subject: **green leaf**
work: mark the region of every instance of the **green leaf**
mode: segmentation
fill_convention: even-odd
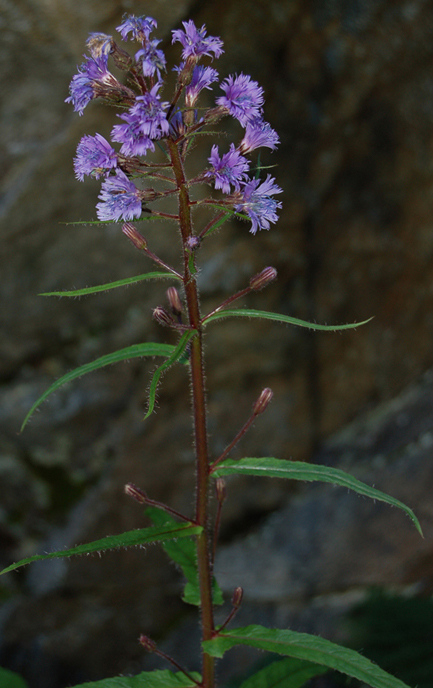
[[[228,459],[218,464],[213,473],[214,477],[220,477],[232,474],[272,477],[306,481],[316,481],[329,483],[350,489],[362,495],[400,508],[411,518],[419,533],[423,535],[419,521],[411,509],[398,500],[364,483],[342,470],[326,466],[310,464],[305,462],[295,462],[277,459],[273,457],[265,457],[261,458],[244,458],[236,461]]]
[[[307,680],[327,672],[328,668],[304,660],[289,658],[276,661],[268,665],[250,677],[241,684],[240,688],[301,688]]]
[[[154,410],[156,393],[159,381],[162,373],[181,358],[187,347],[190,340],[197,334],[197,330],[188,330],[183,334],[178,343],[177,347],[172,347],[172,353],[162,365],[157,368],[153,375],[149,390],[149,396],[148,409],[144,419],[147,419]]]
[[[187,603],[198,606],[200,606],[200,595],[198,577],[198,571],[196,545],[193,539],[184,539],[177,541],[171,541],[162,545],[167,554],[181,569],[187,581],[182,599]],[[153,507],[146,508],[146,513],[155,525],[160,526],[176,525],[177,521],[166,512],[160,509]],[[222,592],[214,578],[212,582],[212,595],[214,604],[219,605],[224,603]]]
[[[27,682],[19,675],[7,669],[0,667],[0,688],[28,688]]]
[[[213,321],[230,317],[241,317],[265,319],[286,323],[314,330],[329,331],[336,331],[356,328],[369,322],[373,318],[357,323],[352,323],[341,325],[323,325],[312,323],[288,316],[282,314],[248,309],[229,309],[222,310],[208,317],[203,319],[203,325]]]
[[[140,344],[136,344],[103,356],[91,362],[73,370],[60,378],[47,389],[37,400],[33,405],[27,414],[21,426],[21,431],[23,430],[29,419],[42,402],[46,400],[50,394],[66,383],[71,381],[83,375],[108,365],[133,358],[138,357],[148,356],[152,357],[157,356],[169,356],[177,349],[173,345],[154,343],[144,343]]]
[[[144,280],[163,279],[170,278],[180,280],[180,276],[169,272],[152,272],[128,278],[105,284],[82,289],[70,291],[57,291],[38,294],[41,296],[77,297],[90,294],[107,291],[111,289],[136,283]]]
[[[153,670],[155,671],[144,672],[132,677],[115,677],[94,682],[88,682],[73,688],[190,688],[196,685],[192,679],[190,679],[181,672],[172,672],[168,670]],[[196,672],[191,672],[190,676],[199,682],[202,677]]]
[[[96,541],[86,544],[79,545],[67,550],[59,551],[41,555],[35,555],[21,560],[0,571],[0,575],[14,570],[35,561],[57,558],[69,557],[75,555],[81,555],[121,548],[122,547],[130,547],[152,542],[164,541],[176,538],[187,537],[201,533],[201,527],[186,523],[187,524],[176,524],[176,526],[152,527],[130,531],[118,535],[108,536]]]
[[[207,237],[209,236],[224,223],[228,220],[227,219],[233,214],[231,212],[227,212],[216,222],[212,226],[206,233],[203,237]]]
[[[237,645],[246,645],[263,650],[313,662],[362,681],[373,688],[408,688],[405,683],[392,676],[355,651],[338,645],[320,637],[288,630],[271,629],[256,625],[252,625],[242,628],[238,628],[228,632],[224,632],[212,639],[202,643],[205,652],[216,657],[222,657],[226,651]]]

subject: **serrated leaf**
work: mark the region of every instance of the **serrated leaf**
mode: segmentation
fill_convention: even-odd
[[[326,673],[329,668],[303,660],[292,658],[285,659],[276,661],[268,665],[247,679],[241,684],[240,688],[301,688],[305,682],[314,677]]]
[[[228,632],[223,632],[211,640],[205,641],[201,644],[206,653],[216,657],[222,657],[226,651],[237,645],[246,645],[267,651],[309,661],[339,672],[362,681],[373,688],[408,688],[406,684],[386,672],[366,658],[353,650],[338,645],[320,637],[288,630],[272,629],[256,625],[252,625],[242,628],[238,628]]]
[[[419,521],[412,510],[402,502],[364,483],[342,470],[330,467],[302,462],[295,462],[283,460],[272,457],[263,457],[261,458],[243,458],[237,461],[228,459],[220,463],[211,474],[215,477],[220,477],[232,474],[282,478],[305,481],[315,481],[329,483],[347,488],[367,497],[398,507],[408,515],[421,535],[423,535]]]
[[[76,688],[190,688],[196,685],[192,679],[190,679],[181,672],[172,672],[168,670],[156,670],[141,673],[135,676],[129,677],[115,677],[93,682],[89,682],[73,687]],[[190,676],[198,682],[201,680],[201,676],[196,672],[191,672]]]
[[[0,571],[0,576],[30,563],[41,560],[46,560],[54,558],[60,558],[88,554],[126,547],[130,547],[153,542],[170,540],[174,538],[180,538],[198,534],[202,531],[201,527],[190,524],[178,524],[177,522],[176,526],[152,527],[130,531],[117,535],[105,537],[87,544],[79,545],[67,550],[59,551],[41,555],[35,555],[21,560]]]
[[[290,324],[314,330],[327,331],[337,331],[351,329],[361,326],[369,322],[372,318],[356,323],[352,323],[341,325],[322,325],[305,321],[281,314],[251,309],[226,309],[204,318],[203,323],[204,325],[216,320],[232,317],[240,317],[264,319]]]
[[[149,390],[148,409],[144,419],[147,419],[154,410],[156,393],[159,381],[163,372],[180,359],[181,359],[187,347],[190,340],[197,334],[197,330],[188,330],[181,337],[176,347],[172,347],[172,353],[162,365],[157,368],[153,375]]]
[[[60,378],[49,387],[37,400],[32,406],[25,418],[20,429],[21,433],[29,419],[42,402],[46,400],[53,392],[63,385],[83,375],[108,365],[138,357],[151,356],[149,357],[160,356],[169,357],[176,349],[173,345],[154,343],[144,343],[140,344],[136,344],[103,356],[94,361],[79,367],[69,372]]]
[[[28,688],[27,682],[19,675],[7,669],[0,667],[0,688]]]
[[[193,540],[184,538],[178,541],[172,541],[162,544],[163,548],[167,554],[181,569],[187,581],[182,599],[187,603],[200,607],[200,594],[198,576],[198,570],[196,544]],[[160,509],[153,507],[146,508],[146,513],[155,525],[159,526],[170,525],[175,526],[178,522],[166,512]],[[212,592],[213,602],[216,606],[224,603],[222,592],[214,577],[212,584]]]
[[[128,278],[105,284],[87,288],[70,291],[57,291],[38,294],[41,296],[77,297],[106,291],[119,287],[125,286],[146,280],[163,279],[168,279],[166,278],[181,280],[180,276],[176,274],[168,272],[152,272]]]

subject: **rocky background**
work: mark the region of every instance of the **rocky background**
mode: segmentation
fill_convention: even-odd
[[[81,119],[64,101],[89,31],[113,32],[125,11],[156,17],[170,64],[179,60],[177,49],[170,46],[170,30],[189,17],[225,41],[225,53],[216,65],[221,75],[244,71],[266,87],[266,118],[281,135],[281,149],[265,158],[285,193],[279,225],[253,238],[242,222],[226,226],[202,251],[201,285],[205,308],[214,306],[268,264],[277,267],[279,280],[263,292],[247,297],[245,304],[327,324],[375,319],[365,327],[341,334],[314,333],[272,324],[229,322],[208,329],[207,350],[211,450],[216,456],[236,433],[264,385],[274,389],[274,402],[232,456],[274,456],[334,464],[408,502],[420,517],[426,536],[422,541],[404,515],[325,486],[299,488],[273,481],[231,480],[217,568],[228,599],[235,585],[245,586],[245,603],[238,621],[284,625],[344,640],[337,618],[372,585],[392,586],[429,596],[433,589],[432,474],[431,467],[433,384],[429,370],[433,364],[433,4],[427,0],[152,0],[0,0],[1,181],[0,498],[1,566],[36,552],[53,550],[143,525],[142,510],[123,495],[123,484],[131,480],[181,511],[191,509],[192,457],[188,384],[184,368],[173,369],[162,381],[157,412],[143,424],[147,384],[155,363],[135,361],[104,369],[64,388],[36,414],[22,435],[17,433],[28,408],[56,377],[107,352],[141,341],[165,341],[171,336],[151,320],[151,308],[164,302],[167,284],[139,285],[79,300],[39,297],[41,292],[90,286],[138,274],[151,267],[115,228],[72,226],[63,223],[94,218],[99,182],[74,180],[71,157],[82,134],[108,133],[116,118],[111,110],[92,103]],[[179,578],[157,547],[69,561],[51,562],[5,577],[0,586],[0,664],[25,674],[31,688],[59,688],[155,665],[135,640],[144,631],[176,653],[186,650],[193,666],[191,612],[178,600]],[[180,251],[162,223],[152,225],[147,234],[150,248],[176,264]],[[227,658],[223,678],[249,664],[248,652]]]

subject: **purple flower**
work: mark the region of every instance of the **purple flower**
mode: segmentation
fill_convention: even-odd
[[[75,175],[78,180],[84,181],[84,175],[91,175],[99,179],[103,175],[107,176],[110,170],[117,166],[117,154],[104,137],[97,133],[95,136],[84,136],[78,145],[77,150],[77,154],[74,160]]]
[[[121,152],[126,155],[145,155],[148,149],[154,150],[152,139],[158,139],[168,134],[169,126],[164,110],[168,107],[168,103],[161,102],[157,92],[162,84],[158,83],[145,95],[136,97],[136,102],[130,109],[128,113],[118,116],[126,122],[126,124],[114,126],[112,132],[112,140],[122,143]]]
[[[245,127],[247,123],[255,119],[260,118],[262,105],[264,101],[263,96],[263,89],[247,75],[241,74],[234,77],[230,75],[221,85],[221,87],[225,94],[217,99],[217,104],[225,107],[234,118],[238,119],[241,125]]]
[[[139,191],[122,170],[117,169],[114,176],[107,177],[102,184],[101,192],[98,198],[102,201],[96,205],[97,215],[100,220],[107,221],[112,220],[117,222],[121,219],[127,221],[140,217],[142,210],[142,205]]]
[[[282,189],[275,184],[275,179],[268,175],[265,181],[261,183],[259,179],[253,179],[243,185],[243,189],[239,197],[235,199],[234,205],[235,211],[246,213],[250,217],[252,224],[250,231],[254,234],[259,230],[264,229],[269,230],[270,223],[274,223],[279,219],[275,210],[281,208],[282,204],[271,197],[271,195],[282,193]]]
[[[164,53],[156,47],[161,41],[156,39],[147,42],[144,48],[138,51],[135,56],[136,61],[142,60],[142,70],[144,76],[152,76],[156,73],[159,81],[160,77],[160,70],[165,70],[166,60]]]
[[[185,90],[185,102],[187,107],[192,107],[196,101],[200,92],[205,88],[210,90],[210,84],[214,82],[218,79],[218,73],[214,68],[200,66],[196,66],[193,72],[191,81]]]
[[[203,55],[211,56],[212,52],[217,59],[224,52],[222,48],[223,44],[220,38],[211,36],[206,37],[206,29],[204,25],[198,30],[193,21],[189,20],[188,22],[183,22],[184,30],[179,29],[172,31],[173,38],[171,43],[180,42],[184,49],[182,52],[182,59],[186,60],[190,56],[197,58]]]
[[[232,185],[237,192],[240,188],[240,182],[246,178],[249,165],[249,161],[244,158],[235,148],[232,142],[229,152],[219,157],[218,146],[213,145],[209,159],[213,169],[204,173],[206,178],[214,178],[215,182],[215,189],[221,189],[223,193],[229,194],[231,190]]]
[[[74,105],[74,110],[81,116],[85,107],[96,96],[95,91],[95,87],[99,82],[112,85],[113,83],[117,83],[113,76],[107,69],[107,63],[108,55],[102,54],[98,57],[85,57],[86,61],[79,67],[78,72],[73,78],[70,84],[70,96],[65,101]]]
[[[272,151],[276,149],[279,143],[279,139],[278,135],[267,122],[260,119],[255,119],[247,123],[244,137],[239,146],[239,151],[244,155],[249,153],[259,147],[269,147]]]
[[[157,26],[156,20],[150,17],[136,17],[133,15],[124,15],[122,24],[115,29],[121,34],[123,41],[128,40],[128,34],[132,32],[132,39],[143,42],[147,42],[150,34]]]

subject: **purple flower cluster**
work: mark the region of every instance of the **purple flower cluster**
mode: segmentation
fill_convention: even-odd
[[[155,150],[153,141],[168,135],[169,131],[169,124],[165,111],[169,104],[162,102],[158,93],[161,84],[157,83],[151,90],[141,96],[137,96],[135,104],[130,109],[128,113],[119,116],[127,124],[115,125],[112,131],[112,140],[123,144],[120,151],[127,156],[139,156],[146,155],[148,149]]]
[[[77,154],[74,160],[74,168],[77,179],[84,182],[84,175],[91,175],[98,179],[102,176],[107,176],[113,168],[117,167],[118,160],[116,152],[101,134],[96,133],[96,136],[84,136],[78,145],[77,150]]]
[[[183,23],[183,29],[172,31],[172,42],[182,45],[182,63],[174,68],[178,75],[176,90],[171,102],[162,100],[162,75],[166,70],[166,58],[159,46],[161,41],[150,36],[158,24],[152,18],[126,15],[117,29],[124,41],[134,40],[140,44],[133,57],[118,46],[111,36],[99,33],[90,34],[87,44],[90,54],[79,68],[70,85],[70,94],[67,100],[81,116],[91,100],[100,97],[124,110],[118,117],[123,121],[112,128],[111,141],[121,144],[119,154],[101,134],[83,137],[78,145],[74,164],[75,176],[82,182],[87,175],[103,179],[97,210],[98,219],[109,221],[130,220],[141,216],[143,199],[149,200],[165,193],[153,195],[138,189],[130,175],[139,176],[143,165],[149,168],[149,163],[141,163],[140,158],[155,150],[155,141],[165,148],[164,139],[170,138],[180,145],[184,154],[187,148],[188,137],[225,116],[232,116],[244,129],[243,137],[237,147],[231,142],[228,152],[220,154],[218,146],[213,145],[208,159],[209,167],[193,183],[209,182],[225,196],[221,204],[249,218],[253,235],[260,229],[268,229],[277,219],[277,211],[282,205],[273,198],[282,191],[269,174],[265,181],[249,177],[250,162],[246,156],[262,146],[274,151],[279,143],[278,135],[263,118],[264,90],[251,77],[242,73],[228,76],[219,84],[223,94],[216,98],[215,106],[202,115],[197,105],[200,94],[219,79],[217,69],[197,63],[203,58],[219,58],[223,52],[223,43],[218,37],[208,36],[205,26],[197,28],[192,20]],[[107,68],[109,55],[117,68],[129,73],[128,86],[122,85]],[[178,100],[182,94],[184,104]]]
[[[191,57],[198,58],[205,55],[210,56],[213,54],[215,58],[219,58],[223,53],[223,42],[217,37],[210,36],[206,37],[206,30],[204,25],[198,30],[193,21],[189,20],[188,22],[183,22],[184,30],[179,29],[172,32],[172,43],[180,42],[183,47],[182,55],[182,59],[186,60]]]

